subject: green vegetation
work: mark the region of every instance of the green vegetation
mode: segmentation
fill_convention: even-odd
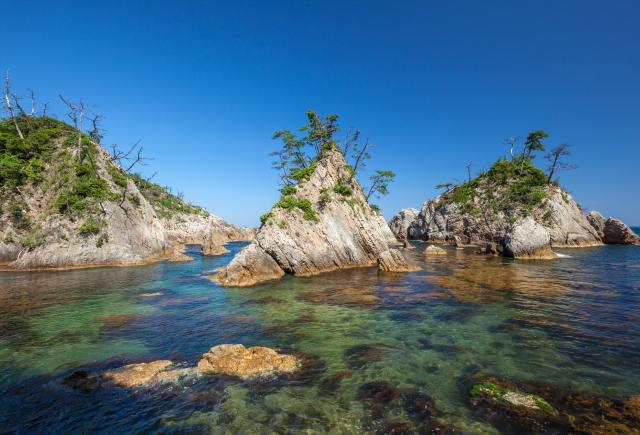
[[[292,195],[287,196],[282,196],[278,202],[274,206],[288,210],[292,209],[297,208],[303,211],[303,215],[304,219],[309,220],[317,220],[317,214],[309,200],[305,199],[300,199]]]
[[[142,194],[150,203],[160,218],[168,218],[173,216],[178,213],[195,214],[204,216],[208,216],[208,212],[204,208],[187,203],[181,197],[181,195],[174,195],[169,192],[169,188],[162,187],[145,179],[139,174],[130,174],[129,176],[135,183]]]
[[[98,221],[94,219],[90,218],[85,221],[78,229],[79,234],[84,237],[88,237],[93,236],[99,234],[101,230],[105,225],[103,221]]]
[[[445,192],[442,196],[444,203],[456,203],[462,206],[464,211],[472,214],[479,215],[490,212],[497,213],[504,213],[508,218],[516,212],[521,212],[527,215],[542,204],[549,194],[548,186],[556,183],[551,180],[554,172],[560,169],[567,169],[571,166],[559,160],[568,153],[565,146],[556,147],[547,157],[552,163],[548,174],[534,165],[535,151],[544,151],[545,147],[543,140],[549,137],[543,130],[536,130],[528,135],[524,143],[522,153],[514,155],[513,150],[518,141],[514,139],[506,141],[511,147],[511,159],[499,158],[487,172],[481,172],[479,176],[461,184],[445,183],[437,185],[438,189],[444,188]]]
[[[348,186],[340,183],[334,186],[333,191],[343,196],[349,196],[353,194],[353,190]]]
[[[296,186],[309,180],[316,169],[318,161],[329,151],[336,150],[341,153],[347,162],[338,182],[332,190],[343,197],[351,197],[360,187],[356,180],[357,173],[365,167],[365,163],[371,156],[369,151],[372,146],[369,142],[360,140],[360,131],[354,128],[348,129],[343,142],[339,144],[334,136],[340,129],[338,123],[338,115],[334,114],[322,117],[312,110],[307,110],[307,123],[298,129],[301,137],[289,130],[279,130],[274,133],[273,138],[281,140],[282,148],[270,154],[276,158],[272,163],[272,167],[278,171],[283,186],[280,190],[283,195],[275,206],[287,209],[299,208],[304,210],[306,219],[317,220],[317,215],[312,203],[295,198]],[[394,172],[378,170],[371,178],[372,184],[368,190],[367,201],[372,194],[383,195],[388,193],[388,187],[395,176]],[[323,190],[318,201],[318,206],[323,207],[332,200],[329,191]],[[260,217],[263,224],[269,220],[270,212]]]
[[[28,183],[39,183],[43,181],[45,165],[50,162],[58,141],[65,136],[72,133],[73,128],[60,121],[47,117],[38,118],[34,117],[18,116],[16,120],[25,139],[19,137],[11,120],[5,119],[0,120],[0,187],[16,188]]]
[[[30,249],[34,249],[42,243],[42,237],[40,229],[36,228],[28,233],[26,235],[23,241],[22,240],[22,245],[26,248]]]
[[[270,211],[266,213],[260,216],[261,225],[262,224],[264,225],[269,219],[272,215],[272,212]]]
[[[470,391],[471,397],[484,397],[494,402],[504,405],[534,408],[545,413],[552,413],[556,412],[554,407],[541,397],[532,394],[524,393],[504,387],[495,383],[489,382],[483,382],[474,385]]]

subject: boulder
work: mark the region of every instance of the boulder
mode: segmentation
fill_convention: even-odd
[[[393,233],[399,240],[403,240],[411,237],[409,233],[409,229],[419,214],[419,210],[412,208],[407,208],[402,210],[390,220],[388,224],[390,228]]]
[[[446,255],[446,251],[442,248],[433,245],[429,245],[424,251],[424,255],[432,256],[441,255]]]
[[[550,235],[547,229],[538,223],[531,217],[527,217],[516,222],[510,229],[503,242],[505,255],[513,258],[526,259],[550,259],[558,257],[551,249],[551,240]]]
[[[243,287],[253,285],[257,283],[281,278],[285,274],[276,261],[261,248],[258,244],[254,242],[240,251],[229,265],[220,269],[217,274],[211,278],[224,286]]]
[[[458,235],[454,235],[453,238],[454,243],[457,249],[462,249],[464,248],[464,244],[462,241],[461,237]]]
[[[594,229],[598,235],[599,238],[604,241],[605,240],[604,233],[605,223],[606,219],[603,215],[596,211],[590,211],[586,216],[586,218],[589,223]]]
[[[300,369],[302,363],[293,355],[280,354],[271,348],[256,346],[248,348],[240,344],[223,344],[211,348],[208,352],[204,354],[198,363],[197,367],[200,372],[214,372],[238,377],[244,379],[251,379],[293,373]]]
[[[224,254],[230,252],[223,245],[216,241],[212,234],[209,233],[204,236],[202,243],[202,251],[203,255],[208,256],[215,256]]]
[[[603,231],[605,244],[636,244],[640,243],[640,239],[633,231],[630,227],[623,222],[610,216],[605,222]]]
[[[409,241],[405,239],[403,242],[403,249],[408,250],[413,250],[414,248]]]
[[[375,266],[381,261],[383,270],[407,271],[408,266],[403,256],[386,252],[396,247],[399,243],[380,214],[370,207],[357,181],[353,176],[342,154],[337,149],[327,149],[315,164],[309,178],[294,186],[290,186],[279,202],[264,217],[264,223],[258,231],[254,246],[244,248],[215,279],[227,286],[246,285],[280,277],[285,273],[301,276],[308,276],[339,269],[356,267]],[[252,273],[257,269],[265,270],[266,274]]]

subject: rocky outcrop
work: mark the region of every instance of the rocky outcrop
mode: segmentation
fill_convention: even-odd
[[[104,149],[94,144],[93,164],[96,174],[91,181],[115,198],[100,201],[87,197],[75,206],[80,210],[56,211],[66,206],[60,202],[65,190],[51,188],[61,182],[62,173],[57,164],[52,163],[46,172],[51,184],[42,183],[23,186],[20,201],[6,196],[6,207],[2,207],[3,211],[8,209],[9,204],[20,204],[13,214],[0,214],[0,259],[5,268],[25,270],[110,265],[131,265],[140,264],[169,255],[171,248],[165,229],[151,206],[144,198],[133,181],[126,178]],[[20,222],[27,222],[28,226],[17,221],[15,215],[20,215]],[[126,190],[126,195],[116,193]],[[115,184],[117,178],[120,184]]]
[[[414,238],[409,233],[409,229],[412,224],[420,213],[419,209],[411,208],[407,208],[402,210],[390,220],[388,224],[391,230],[396,236],[399,240],[410,239]]]
[[[223,344],[211,348],[209,352],[204,354],[197,367],[200,372],[210,372],[234,376],[244,379],[251,379],[293,373],[300,369],[301,363],[295,356],[278,353],[270,348],[257,346],[246,348],[240,344]]]
[[[589,222],[604,242],[608,244],[640,244],[640,237],[633,232],[630,227],[623,222],[615,218],[611,217],[605,219],[603,215],[596,211],[592,211],[586,216]]]
[[[231,224],[219,217],[204,211],[195,213],[178,213],[171,216],[162,218],[162,222],[167,232],[168,238],[171,243],[181,246],[185,244],[201,244],[203,255],[219,255],[228,252],[222,245],[232,241],[252,240],[255,235],[255,229],[251,228],[241,228]]]
[[[163,188],[133,174],[127,174],[102,146],[83,136],[82,152],[77,149],[77,131],[59,121],[46,118],[34,120],[43,131],[42,137],[52,137],[47,144],[46,162],[36,182],[26,182],[16,187],[3,186],[0,179],[0,264],[3,269],[32,270],[55,268],[138,265],[167,258],[177,262],[190,259],[181,253],[186,243],[202,244],[205,255],[217,255],[226,251],[221,244],[231,241],[251,239],[254,233],[252,229],[236,227],[198,207],[186,203]]]
[[[220,271],[216,279],[224,285],[237,285],[241,283],[258,282],[277,277],[287,273],[300,276],[306,276],[344,268],[380,265],[382,271],[404,271],[410,269],[402,254],[389,251],[395,250],[398,243],[382,216],[371,208],[340,152],[330,148],[315,164],[309,178],[294,186],[289,186],[280,200],[264,218],[264,223],[257,233],[255,243],[238,254],[227,267]]]
[[[214,276],[214,280],[225,286],[234,287],[243,287],[255,285],[260,282],[272,280],[281,278],[285,273],[275,260],[262,249],[258,244],[254,242],[239,252],[234,258],[229,265],[223,268]]]
[[[531,217],[526,217],[513,225],[509,230],[503,240],[505,255],[513,258],[526,259],[550,259],[558,257],[551,249],[551,237],[548,229],[539,224]]]

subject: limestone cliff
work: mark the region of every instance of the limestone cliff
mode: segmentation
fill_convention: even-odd
[[[244,286],[279,277],[285,273],[304,276],[345,268],[377,265],[384,271],[406,271],[411,269],[400,252],[394,249],[397,242],[382,216],[372,209],[367,202],[360,186],[340,152],[335,149],[328,149],[314,164],[313,171],[307,179],[294,186],[284,189],[282,198],[263,219],[264,223],[257,233],[255,243],[241,251],[228,266],[222,269],[215,278],[225,286]]]

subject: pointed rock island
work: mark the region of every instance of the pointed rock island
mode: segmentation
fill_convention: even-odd
[[[262,217],[263,224],[257,233],[255,242],[245,248],[213,278],[224,286],[250,286],[257,283],[282,277],[285,273],[300,276],[307,276],[329,271],[355,267],[378,266],[379,270],[402,272],[414,270],[398,249],[399,244],[381,214],[369,204],[352,168],[345,159],[340,149],[335,146],[326,146],[313,162],[298,179],[296,184],[288,185],[281,190],[282,196],[269,212]]]

